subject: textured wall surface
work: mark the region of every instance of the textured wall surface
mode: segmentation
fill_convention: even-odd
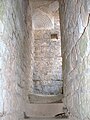
[[[33,77],[34,85],[34,91],[35,93],[48,94],[59,94],[59,93],[62,88],[62,64],[61,51],[60,46],[61,48],[61,43],[60,39],[55,40],[53,41],[50,36],[51,32],[50,30],[45,30],[43,31],[35,31],[35,55],[34,60],[35,58],[34,69]]]
[[[26,50],[28,50],[24,53],[27,54],[27,58],[26,58],[28,62],[27,65],[29,66],[27,66],[29,77],[28,75],[29,80],[28,85],[29,90],[28,88],[30,94],[31,93],[33,92],[33,82],[32,78],[33,80],[33,75],[34,61],[34,32],[32,26],[32,12],[31,14],[32,9],[31,2],[29,2],[29,4],[27,12],[27,23],[26,21],[27,25],[27,29],[29,37],[29,40],[27,40]]]
[[[34,40],[35,38],[34,45],[34,61],[33,78],[33,91],[34,93],[47,94],[59,94],[62,90],[62,65],[61,48],[60,29],[59,11],[59,3],[57,0],[53,1],[55,0],[47,1],[49,0],[41,1],[43,0],[34,1],[36,0],[31,0],[32,10],[32,21],[34,33]],[[53,39],[51,39],[51,34],[57,34],[57,40]],[[38,1],[38,5],[37,3]]]
[[[0,120],[17,120],[24,117],[23,113],[25,108],[25,102],[27,99],[27,92],[28,88],[27,81],[29,81],[30,73],[30,57],[31,59],[30,50],[30,46],[31,44],[29,39],[30,37],[29,36],[30,30],[28,34],[28,31],[26,22],[26,18],[28,5],[29,4],[27,0],[0,0]]]
[[[89,0],[61,0],[60,3],[60,14],[61,28],[62,44],[62,48],[63,66],[63,70],[64,88],[64,97],[65,97],[64,101],[68,108],[70,112],[72,117],[71,120],[89,120],[90,118],[90,77],[90,18],[89,11],[90,9]]]

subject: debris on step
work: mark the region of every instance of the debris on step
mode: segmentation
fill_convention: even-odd
[[[68,107],[63,107],[63,112],[55,115],[55,118],[69,118],[70,113],[67,108]]]
[[[26,115],[25,111],[24,113],[24,119],[30,119],[30,117]]]
[[[56,115],[55,114],[55,118],[68,118],[68,114],[67,116],[66,113],[60,113]]]

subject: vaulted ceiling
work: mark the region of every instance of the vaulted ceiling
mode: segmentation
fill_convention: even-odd
[[[58,11],[59,7],[59,2],[56,0],[41,0],[35,1],[37,0],[31,0],[32,12],[33,13],[32,16],[33,27],[35,30],[46,29],[54,29],[56,26],[56,28],[60,27],[59,20],[59,9]]]

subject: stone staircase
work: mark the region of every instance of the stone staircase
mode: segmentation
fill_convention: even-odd
[[[64,113],[63,108],[65,107],[62,101],[61,100],[61,96],[59,96],[55,98],[55,94],[54,96],[45,96],[31,95],[30,98],[29,97],[31,103],[29,104],[27,104],[27,110],[25,114],[24,118],[30,120],[55,120],[60,119],[65,120],[69,120],[68,116],[67,118],[64,118],[63,116],[63,119],[61,115],[59,115],[57,114]],[[58,101],[60,100],[60,102],[56,102]]]

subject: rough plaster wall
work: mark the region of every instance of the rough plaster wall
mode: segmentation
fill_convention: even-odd
[[[85,1],[87,0],[61,0],[60,3],[60,12],[61,30],[62,44],[62,48],[63,66],[63,70],[64,88],[64,98],[65,96],[64,102],[67,106],[71,114],[71,120],[89,120],[90,118],[90,16],[88,12],[90,12],[89,10],[90,10],[89,0]]]
[[[0,0],[0,120],[17,120],[24,117],[23,113],[25,108],[25,101],[27,101],[27,90],[28,86],[27,85],[27,81],[29,80],[30,64],[30,58],[29,48],[30,46],[29,35],[26,22],[26,17],[28,5],[28,1],[26,0]]]
[[[51,31],[49,30],[43,30],[37,31],[36,29],[35,34],[35,55],[34,60],[35,58],[34,69],[33,77],[34,85],[34,93],[49,94],[59,94],[59,93],[62,88],[62,64],[61,51],[60,46],[61,48],[61,43],[60,39],[52,41],[51,36],[50,37]]]
[[[27,26],[29,37],[29,41],[27,43],[26,49],[27,49],[26,53],[28,54],[27,57],[28,55],[27,61],[28,59],[28,66],[27,67],[29,71],[28,70],[29,76],[29,82],[28,86],[29,90],[28,88],[30,94],[31,93],[33,92],[33,79],[32,81],[33,77],[33,73],[34,61],[34,32],[32,28],[32,8],[30,0],[29,2],[29,6],[27,12]]]

